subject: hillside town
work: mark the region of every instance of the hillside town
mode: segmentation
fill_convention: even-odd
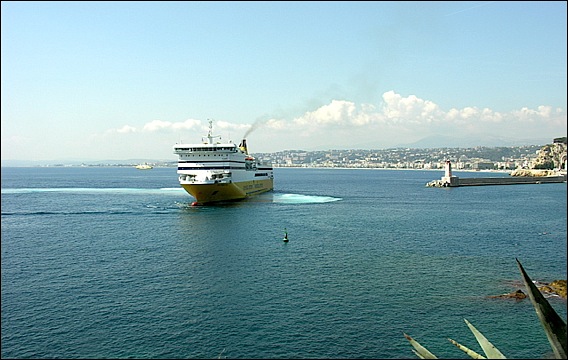
[[[274,168],[291,168],[295,167],[316,168],[351,168],[374,169],[409,169],[432,170],[443,169],[447,160],[451,161],[454,170],[469,170],[473,171],[490,170],[510,171],[518,169],[545,169],[566,171],[567,137],[554,138],[550,144],[500,147],[487,147],[483,146],[468,148],[445,147],[441,148],[395,148],[374,150],[362,149],[327,150],[310,151],[302,150],[287,150],[271,153],[250,153],[254,157],[271,162]],[[143,163],[151,167],[177,167],[177,160],[161,160],[136,159],[134,160],[83,162],[65,164],[59,163],[40,166],[101,166],[126,167],[138,166]]]
[[[451,161],[455,170],[504,170],[527,169],[566,169],[566,137],[554,139],[551,144],[510,147],[441,148],[418,149],[406,148],[398,148],[379,150],[339,150],[317,151],[288,150],[275,153],[259,153],[254,155],[273,163],[273,167],[314,167],[337,168],[368,168],[391,169],[443,169],[447,160]]]

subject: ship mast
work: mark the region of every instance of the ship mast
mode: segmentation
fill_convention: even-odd
[[[209,129],[207,137],[208,141],[205,143],[209,144],[213,144],[213,139],[217,137],[221,137],[222,136],[218,135],[213,136],[212,133],[212,124],[213,120],[209,119],[208,118],[209,124]]]

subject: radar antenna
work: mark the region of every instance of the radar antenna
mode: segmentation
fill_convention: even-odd
[[[209,124],[209,130],[207,136],[207,140],[209,140],[205,143],[209,144],[213,144],[213,139],[219,137],[217,138],[221,138],[221,136],[219,135],[212,135],[212,126],[213,120],[209,119],[208,118]]]

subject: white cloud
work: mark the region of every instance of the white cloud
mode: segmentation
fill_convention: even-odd
[[[170,131],[174,132],[190,130],[207,132],[208,128],[208,124],[206,124],[200,120],[192,119],[188,119],[180,122],[174,122],[158,120],[153,120],[141,126],[140,130],[133,126],[129,125],[125,125],[120,128],[107,130],[107,133],[131,133],[141,131],[149,133],[156,132]],[[215,129],[232,130],[244,131],[251,126],[247,124],[236,124],[223,121],[215,121]]]
[[[320,149],[369,148],[384,148],[409,144],[432,135],[444,135],[462,139],[471,136],[482,137],[486,135],[522,140],[535,138],[542,139],[566,136],[566,110],[544,105],[533,109],[526,107],[505,113],[474,106],[444,110],[433,101],[419,98],[415,95],[403,96],[393,91],[384,92],[379,102],[358,104],[351,101],[335,99],[324,105],[306,112],[294,118],[267,117],[250,124],[233,123],[224,120],[214,121],[213,128],[214,135],[223,135],[222,141],[241,140],[229,136],[243,136],[249,140],[249,149],[254,152],[272,152],[294,149],[314,150]],[[16,137],[2,139],[2,154],[8,158],[29,157],[29,143],[41,143],[43,148],[51,150],[44,155],[54,159],[58,150],[62,153],[61,158],[67,156],[62,146],[70,146],[69,142],[73,142],[73,149],[81,149],[84,153],[73,153],[73,156],[94,159],[122,159],[139,158],[176,160],[171,147],[177,142],[199,142],[208,130],[208,121],[190,118],[182,121],[153,120],[141,125],[127,124],[87,138],[79,137],[71,139],[65,144],[55,141],[48,144],[48,139],[20,139]]]
[[[166,128],[170,128],[174,130],[188,130],[199,129],[201,126],[201,121],[199,120],[192,119],[188,119],[183,122],[172,123],[166,122],[165,121],[166,125],[159,129]]]
[[[516,127],[540,125],[546,127],[558,127],[566,123],[566,114],[565,110],[548,106],[540,106],[536,109],[523,108],[509,113],[496,112],[491,109],[472,106],[460,109],[452,108],[445,111],[432,101],[419,98],[415,95],[403,96],[392,91],[383,93],[382,102],[379,106],[372,104],[359,104],[349,101],[336,99],[325,105],[292,119],[284,119],[272,118],[252,124],[240,124],[223,121],[214,121],[214,131],[236,132],[247,131],[247,135],[258,128],[271,131],[277,131],[300,134],[305,137],[326,131],[346,131],[360,127],[374,127],[385,131],[389,129],[403,131],[407,134],[415,133],[416,137],[427,136],[429,131],[443,131],[447,133],[462,133],[464,129],[478,133],[493,133],[492,125],[503,131],[498,125]],[[208,123],[193,118],[180,122],[153,120],[141,126],[141,131],[150,132],[208,131]],[[108,132],[119,133],[134,133],[140,130],[128,124],[122,127]],[[527,136],[535,134],[527,133]]]
[[[136,132],[136,128],[128,125],[124,125],[124,126],[115,130],[115,132],[120,133],[132,133]]]
[[[168,121],[154,120],[144,125],[143,128],[144,131],[152,132],[159,131],[163,129],[167,129],[171,128],[173,124]]]
[[[528,122],[532,122],[537,121],[540,119],[552,119],[555,117],[561,116],[563,112],[561,109],[557,109],[554,113],[551,106],[543,106],[541,105],[535,110],[524,107],[521,109],[512,113],[513,116],[524,121]]]
[[[246,124],[238,124],[232,123],[225,121],[215,121],[213,126],[217,129],[221,129],[224,131],[230,131],[243,132],[247,130],[252,125]]]
[[[339,126],[351,124],[356,116],[356,108],[354,103],[347,101],[333,100],[329,105],[325,105],[311,112],[307,112],[301,117],[294,119],[295,125],[304,126]]]
[[[265,128],[267,128],[275,130],[284,130],[288,128],[289,127],[289,123],[285,120],[279,119],[269,119],[269,120],[265,122]]]
[[[396,124],[400,123],[421,124],[427,124],[435,122],[442,118],[443,114],[438,105],[430,101],[424,100],[412,95],[405,98],[393,91],[390,91],[383,94],[383,100],[384,104],[382,108],[382,115],[387,119],[387,123],[392,123]]]

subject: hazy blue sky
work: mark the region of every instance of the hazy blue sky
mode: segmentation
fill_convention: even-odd
[[[214,119],[214,132],[237,143],[254,124],[254,130],[247,137],[250,152],[271,152],[293,149],[387,148],[410,143],[435,134],[458,138],[492,136],[518,140],[567,136],[567,2],[556,2],[150,2],[49,2],[1,1],[1,159],[123,159],[140,158],[176,160],[171,148],[177,142],[199,142],[207,132],[208,119]]]

